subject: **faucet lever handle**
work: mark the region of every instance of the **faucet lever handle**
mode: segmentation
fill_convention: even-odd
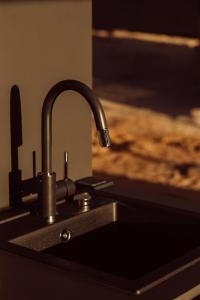
[[[66,150],[64,153],[64,179],[67,179],[68,177],[68,153]]]

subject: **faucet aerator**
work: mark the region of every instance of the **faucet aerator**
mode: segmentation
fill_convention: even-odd
[[[111,143],[108,129],[99,129],[98,132],[99,141],[101,146],[104,147],[110,147]]]

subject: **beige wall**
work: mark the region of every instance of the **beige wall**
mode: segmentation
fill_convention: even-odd
[[[0,2],[0,100],[1,104],[0,117],[0,135],[1,139],[0,154],[0,207],[8,206],[8,174],[10,170],[10,136],[9,113],[9,99],[10,89],[13,84],[19,85],[21,91],[23,127],[23,144],[20,148],[20,167],[23,172],[23,179],[32,176],[32,151],[37,150],[37,171],[40,171],[40,133],[41,129],[40,118],[43,99],[51,86],[60,80],[72,78],[80,80],[90,85],[91,81],[91,0],[59,0],[47,1],[6,1]],[[69,176],[74,179],[80,178],[91,174],[91,116],[87,103],[82,100],[80,96],[70,92],[66,92],[60,98],[55,107],[53,120],[54,136],[53,135],[54,169],[58,175],[58,179],[63,177],[63,153],[65,149],[69,152]]]

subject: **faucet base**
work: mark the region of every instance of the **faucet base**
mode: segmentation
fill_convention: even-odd
[[[41,213],[42,217],[46,219],[48,223],[52,224],[53,223],[55,222],[56,216],[56,173],[46,173],[48,174],[43,173],[39,173],[38,175],[39,189],[39,193],[38,197],[41,204]]]

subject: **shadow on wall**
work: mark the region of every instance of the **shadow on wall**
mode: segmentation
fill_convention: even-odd
[[[19,87],[15,85],[11,87],[10,98],[10,134],[11,156],[11,169],[8,175],[9,181],[9,201],[11,207],[18,207],[23,205],[22,197],[35,193],[36,193],[37,186],[36,173],[36,155],[34,150],[32,154],[33,156],[33,177],[22,181],[22,171],[19,164],[19,149],[23,144],[22,116],[21,107],[21,99]]]
[[[94,28],[109,29],[118,28],[136,31],[164,33],[176,35],[199,36],[200,33],[199,28],[200,2],[199,0],[183,1],[182,0],[168,1],[150,0],[152,1],[140,0],[141,1],[127,0],[122,1],[120,0],[93,0],[93,20]]]
[[[105,37],[105,38],[94,36],[93,43],[94,87],[99,96],[106,99],[131,105],[138,107],[144,107],[175,116],[182,114],[188,114],[191,109],[200,105],[200,79],[199,74],[200,48],[160,43],[156,42],[141,41],[134,39]]]

